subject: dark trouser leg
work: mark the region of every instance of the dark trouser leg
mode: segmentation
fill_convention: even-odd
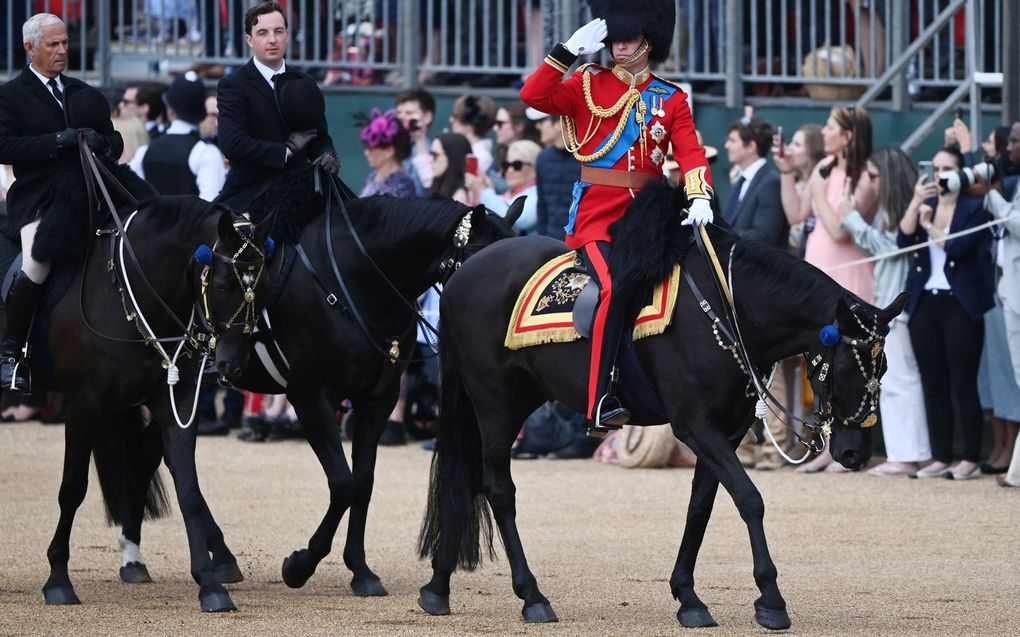
[[[24,344],[27,340],[29,330],[42,285],[32,281],[22,270],[16,274],[6,299],[5,320],[5,331],[0,350],[0,363],[0,383],[5,388],[23,392],[30,392],[30,374],[27,362],[21,365]]]
[[[613,396],[611,373],[615,365],[627,313],[625,295],[614,288],[608,264],[612,244],[600,241],[587,243],[581,251],[587,269],[599,286],[599,301],[592,328],[592,345],[589,377],[587,418],[594,423],[601,404],[600,421],[595,425],[622,425],[629,419],[629,414],[616,412],[619,404]]]
[[[955,398],[953,416],[963,435],[964,446],[962,459],[978,464],[983,430],[983,418],[977,386],[977,380],[980,358],[984,342],[984,321],[973,321],[966,313],[955,297],[948,297],[948,301],[952,301],[952,305],[947,304],[944,320],[946,326],[944,347],[951,364],[948,369],[949,379],[952,394]]]
[[[945,347],[947,336],[943,319],[943,300],[956,301],[946,296],[924,293],[909,324],[910,336],[921,376],[933,460],[945,463],[952,462],[952,428],[953,410],[950,395],[950,363]]]

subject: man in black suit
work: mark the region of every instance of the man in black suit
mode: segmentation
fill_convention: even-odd
[[[100,130],[71,128],[65,111],[70,98],[89,85],[64,75],[68,51],[68,39],[64,23],[53,14],[41,13],[30,17],[23,27],[24,47],[32,62],[19,76],[0,86],[0,164],[12,164],[16,180],[8,192],[8,234],[13,239],[20,238],[23,255],[22,269],[17,273],[6,299],[6,331],[0,346],[0,380],[5,388],[28,392],[29,379],[25,368],[18,366],[39,292],[49,272],[50,264],[33,258],[32,248],[39,221],[52,205],[51,198],[55,179],[66,168],[79,162],[78,144],[81,137],[99,155],[116,158],[123,151],[123,142],[107,116]]]
[[[309,75],[288,68],[284,60],[288,40],[287,21],[282,7],[277,2],[263,2],[249,9],[245,16],[245,41],[253,51],[253,58],[218,83],[219,135],[220,148],[232,165],[218,200],[244,212],[267,185],[268,181],[292,160],[309,160],[335,175],[339,171],[340,165],[328,133],[324,116],[319,118],[314,127],[299,130],[285,122],[277,103],[277,80],[282,76],[296,76],[311,80]]]
[[[782,207],[780,177],[776,169],[765,160],[771,148],[774,131],[770,124],[756,117],[737,120],[730,126],[725,146],[730,162],[739,169],[738,179],[734,185],[722,217],[741,239],[761,241],[782,249],[787,246],[789,227]]]

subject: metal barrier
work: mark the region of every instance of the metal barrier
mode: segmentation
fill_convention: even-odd
[[[466,81],[503,86],[534,69],[553,43],[563,40],[590,16],[583,0],[284,0],[290,26],[289,61],[315,73],[327,85],[408,85]],[[853,99],[882,76],[952,0],[674,0],[679,23],[671,54],[660,71],[668,78],[697,82],[713,82],[725,88],[729,103],[740,104],[745,90],[762,98],[793,92],[801,84],[812,98]],[[256,0],[8,0],[0,10],[5,28],[0,29],[0,76],[11,77],[25,62],[19,30],[26,16],[44,10],[65,17],[73,49],[69,71],[106,85],[117,80],[165,77],[169,71],[199,63],[239,64],[249,57],[243,36],[243,13]],[[926,97],[926,89],[956,88],[966,78],[965,45],[974,47],[976,70],[1001,71],[1002,0],[967,0],[974,3],[979,42],[966,42],[962,9],[913,55],[891,84],[906,94],[894,106],[902,109],[907,99]]]

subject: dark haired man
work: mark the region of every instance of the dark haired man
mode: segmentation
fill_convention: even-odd
[[[219,147],[232,165],[218,200],[243,212],[265,188],[272,177],[283,169],[292,158],[311,161],[336,175],[340,166],[323,116],[313,130],[289,130],[277,105],[276,82],[281,75],[294,75],[311,80],[307,74],[288,68],[284,59],[288,42],[288,26],[284,10],[277,2],[263,2],[250,8],[245,15],[245,41],[253,52],[252,60],[219,81],[218,87],[219,131]]]
[[[764,242],[779,248],[786,248],[789,228],[782,206],[779,172],[766,160],[772,145],[774,131],[771,125],[757,117],[736,120],[729,128],[725,146],[730,162],[739,169],[738,177],[734,185],[723,214],[724,219],[741,239]]]
[[[434,119],[436,105],[434,97],[427,90],[416,88],[398,94],[395,101],[397,116],[401,123],[410,135],[412,146],[410,157],[403,162],[403,169],[414,181],[417,194],[422,197],[432,184],[431,147],[432,141],[428,131]]]

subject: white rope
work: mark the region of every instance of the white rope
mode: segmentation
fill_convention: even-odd
[[[136,209],[124,222],[124,233],[120,238],[118,249],[121,270],[125,288],[135,314],[145,329],[145,336],[151,339],[151,343],[156,347],[163,359],[163,363],[167,370],[167,382],[172,410],[177,424],[182,429],[187,429],[193,422],[196,414],[200,391],[200,381],[207,355],[203,355],[201,364],[198,368],[198,376],[196,380],[195,397],[192,412],[187,422],[182,422],[177,409],[176,398],[173,389],[180,379],[179,370],[176,363],[187,340],[187,336],[194,322],[195,310],[193,306],[184,337],[179,343],[172,359],[158,340],[153,330],[144,316],[132,289],[124,256],[127,231],[138,212]]]
[[[894,258],[915,251],[920,248],[935,245],[940,242],[947,241],[983,230],[994,226],[999,225],[1020,217],[1020,213],[1015,213],[1006,217],[993,220],[981,225],[954,233],[946,235],[938,240],[932,239],[926,242],[865,258],[860,259],[821,269],[825,272],[832,272],[885,259]]]
[[[802,464],[811,456],[812,450],[808,449],[800,459],[793,459],[779,444],[774,437],[766,420],[765,407],[778,417],[782,418],[768,402],[760,380],[756,375],[753,365],[749,358],[743,343],[735,305],[735,290],[733,284],[734,279],[732,272],[736,244],[731,248],[728,266],[728,286],[733,305],[732,310],[734,328],[747,369],[758,397],[755,408],[755,417],[762,421],[764,432],[779,454],[788,462],[795,465]],[[770,387],[779,363],[773,365],[766,387]],[[823,451],[827,442],[824,436],[822,436]]]

